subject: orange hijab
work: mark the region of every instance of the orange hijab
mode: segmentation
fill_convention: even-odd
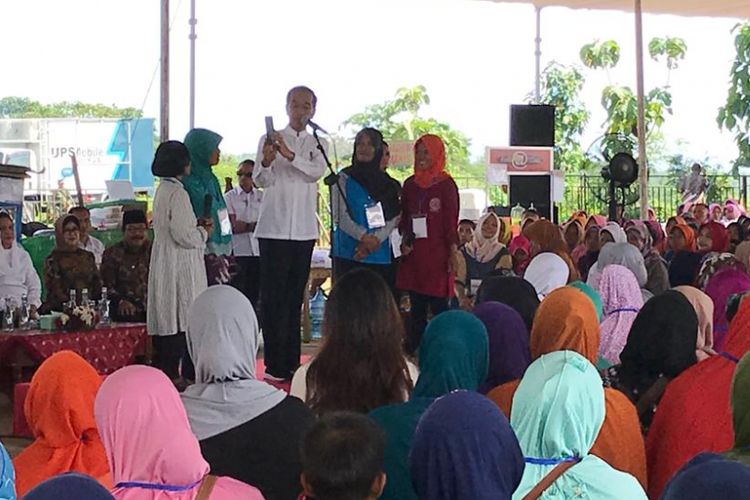
[[[686,244],[685,251],[693,252],[697,251],[696,238],[695,233],[691,227],[686,224],[677,224],[672,230],[678,229],[683,234]]]
[[[428,151],[431,159],[431,164],[429,169],[425,170],[420,170],[416,168],[416,161],[415,164],[414,175],[415,181],[419,187],[425,189],[451,176],[445,172],[446,162],[446,155],[444,143],[441,138],[435,135],[427,134],[418,139],[414,146],[415,154],[418,145],[423,144]]]
[[[543,300],[535,316],[530,338],[530,348],[533,361],[542,355],[561,350],[571,350],[580,354],[596,365],[600,340],[597,313],[592,301],[580,290],[570,287],[564,287],[554,291]],[[608,387],[605,391],[606,412],[605,421],[591,452],[618,470],[629,473],[637,479],[646,488],[646,464],[645,447],[636,410],[634,406],[624,394]],[[521,380],[514,380],[494,389],[487,395],[508,417],[511,413],[512,399]]]
[[[567,244],[564,239],[561,231],[559,227],[548,220],[543,219],[534,222],[527,226],[522,232],[531,242],[536,243],[539,247],[539,253],[546,252],[550,252],[554,253],[563,259],[566,263],[569,269],[568,283],[579,280],[580,275],[569,254]]]
[[[92,476],[109,489],[112,485],[107,458],[94,420],[94,400],[102,380],[93,367],[77,354],[71,351],[60,351],[44,361],[34,375],[25,402],[25,414],[35,441],[13,460],[17,478],[16,484],[19,497],[24,495],[31,489],[47,479],[65,472],[78,472]]]

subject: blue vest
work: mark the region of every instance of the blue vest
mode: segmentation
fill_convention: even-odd
[[[376,203],[364,188],[351,177],[347,177],[346,184],[346,197],[351,211],[350,216],[355,223],[362,227],[367,228],[367,233],[374,233],[378,229],[369,229],[367,223],[366,208]],[[350,236],[338,227],[334,227],[333,240],[333,256],[353,261],[359,241]],[[379,248],[362,261],[356,261],[370,264],[391,264],[390,238],[386,238]]]

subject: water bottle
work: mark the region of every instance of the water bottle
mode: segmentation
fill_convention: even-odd
[[[72,310],[72,309],[76,307],[77,298],[76,295],[76,290],[74,289],[70,289],[69,292],[69,300],[66,305],[67,308]]]
[[[89,289],[86,288],[82,289],[81,302],[82,307],[86,307],[90,306],[90,302],[88,294],[88,290]]]
[[[21,308],[19,314],[19,327],[22,329],[30,329],[30,313],[28,300],[28,296],[24,293],[21,298]]]
[[[13,331],[15,324],[15,310],[13,306],[13,300],[8,296],[5,300],[4,328],[5,331]]]
[[[105,286],[102,289],[101,299],[99,302],[99,308],[100,324],[105,325],[105,326],[110,324],[110,303],[108,297],[108,290]]]
[[[318,288],[314,296],[310,300],[311,331],[312,339],[320,339],[322,335],[322,325],[324,314],[326,299],[322,290]]]

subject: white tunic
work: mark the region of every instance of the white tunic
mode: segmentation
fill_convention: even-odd
[[[31,258],[26,250],[14,242],[12,248],[7,250],[0,246],[0,299],[12,298],[15,304],[20,306],[22,295],[27,294],[29,305],[40,307],[41,303],[41,283],[38,275],[33,266]]]
[[[163,178],[156,191],[153,206],[153,225],[154,235],[149,276],[147,321],[149,335],[167,336],[186,331],[189,311],[195,298],[207,288],[207,280],[204,259],[204,250],[207,238],[206,230],[196,226],[197,222],[187,192],[179,180],[172,178]]]
[[[90,252],[94,255],[97,268],[101,267],[102,260],[105,249],[104,245],[101,241],[96,238],[89,236],[88,240],[85,245],[82,241],[79,244],[79,248],[83,249]]]

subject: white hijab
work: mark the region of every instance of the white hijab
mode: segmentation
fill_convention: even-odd
[[[609,233],[612,237],[615,243],[627,243],[627,237],[626,233],[620,225],[615,222],[610,221],[602,228],[601,228],[600,232],[605,232]]]
[[[187,388],[182,397],[193,432],[199,440],[215,436],[253,419],[274,407],[286,397],[286,393],[256,379],[256,360],[259,328],[256,316],[248,299],[234,288],[222,284],[208,288],[196,299],[191,308],[188,323],[187,342],[190,355],[195,364],[196,384]]]
[[[537,293],[540,300],[542,300],[549,294],[556,289],[565,286],[568,280],[570,271],[568,266],[562,258],[556,254],[547,252],[536,255],[530,262],[524,274],[524,279],[533,285]]]
[[[475,259],[480,263],[486,263],[493,259],[505,246],[499,242],[499,238],[503,222],[500,219],[495,213],[491,212],[484,215],[479,221],[473,234],[473,239],[465,247],[467,254]],[[492,237],[488,239],[483,236],[482,231],[482,227],[485,221],[492,216],[497,222],[497,228]]]

